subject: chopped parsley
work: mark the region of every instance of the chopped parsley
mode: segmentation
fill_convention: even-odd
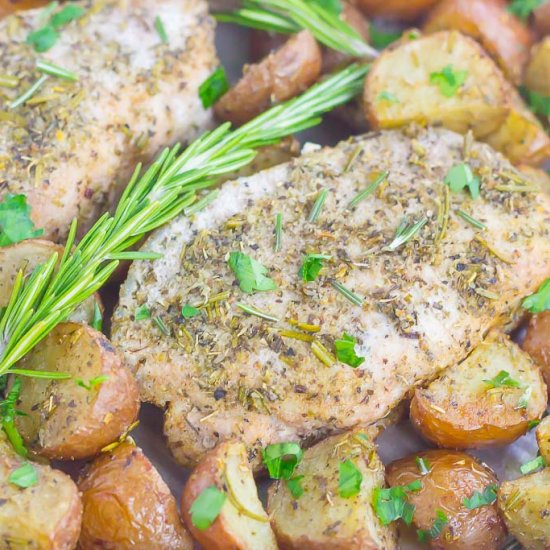
[[[384,90],[378,95],[377,100],[380,101],[386,101],[390,103],[398,103],[400,102],[398,98],[392,93],[389,92],[385,90]]]
[[[532,112],[538,115],[548,117],[550,116],[550,96],[545,96],[538,93],[534,91],[530,90],[525,87],[520,87],[520,91],[527,102]]]
[[[530,474],[542,469],[545,468],[546,464],[545,459],[541,456],[539,456],[534,459],[525,463],[520,466],[520,470],[523,475]]]
[[[429,473],[431,469],[431,465],[428,459],[421,457],[417,456],[416,458],[415,456],[415,461],[418,468],[418,469],[422,475],[425,475]]]
[[[79,5],[71,3],[67,3],[61,10],[53,14],[50,19],[50,23],[54,28],[58,29],[72,22],[81,18],[85,14],[85,10]]]
[[[187,304],[185,305],[184,305],[181,312],[184,319],[189,319],[201,314],[201,311],[197,308],[188,304]]]
[[[469,165],[465,163],[457,164],[450,168],[444,180],[444,183],[449,186],[450,190],[455,193],[462,191],[464,188],[468,188],[469,192],[474,200],[480,196],[480,181],[478,177],[474,176]]]
[[[315,281],[323,267],[323,260],[328,260],[332,257],[330,255],[318,254],[308,254],[304,257],[302,265],[298,273],[300,277],[304,282],[308,282]]]
[[[550,277],[542,283],[537,292],[525,298],[522,303],[522,307],[532,313],[539,313],[550,309]]]
[[[100,375],[91,379],[90,379],[88,383],[84,382],[82,379],[78,378],[75,381],[77,385],[89,391],[97,387],[99,387],[110,377],[107,375]]]
[[[512,378],[508,372],[502,369],[494,378],[490,379],[484,379],[483,381],[491,387],[489,388],[499,388],[504,387],[517,388],[521,388],[522,384],[516,380]]]
[[[135,321],[139,321],[152,318],[151,317],[151,315],[150,311],[146,305],[143,305],[139,306],[135,313]]]
[[[303,475],[298,475],[300,476],[295,476],[287,480],[286,479],[286,484],[290,492],[294,499],[298,499],[303,495],[305,491],[301,484],[301,482],[304,477]]]
[[[194,526],[201,531],[208,529],[218,517],[226,499],[226,494],[218,489],[216,486],[212,485],[204,489],[197,497],[190,508],[191,520]]]
[[[103,323],[102,313],[100,308],[98,302],[94,300],[94,312],[92,321],[91,326],[94,329],[100,332],[102,331]]]
[[[27,462],[11,472],[8,477],[8,481],[13,484],[21,488],[28,488],[37,485],[38,481],[38,475],[36,469],[31,463]]]
[[[418,539],[422,542],[427,542],[430,540],[436,539],[440,535],[442,531],[449,521],[446,515],[442,510],[438,509],[436,512],[436,519],[432,526],[429,530],[419,529],[417,531]]]
[[[162,43],[166,44],[169,42],[169,38],[165,29],[164,25],[160,16],[155,17],[154,25],[155,29],[157,32],[160,38]]]
[[[493,504],[497,498],[497,484],[489,484],[482,493],[476,490],[470,498],[464,498],[463,501],[464,506],[470,510]]]
[[[339,469],[338,492],[341,498],[349,498],[357,495],[360,491],[363,476],[352,460],[348,459],[339,463]]]
[[[224,68],[220,66],[199,86],[199,94],[203,107],[206,109],[212,106],[222,96],[229,90],[229,82]]]
[[[21,380],[15,376],[13,383],[4,400],[0,402],[0,420],[1,426],[17,454],[24,457],[28,456],[28,451],[26,448],[23,440],[15,425],[15,416],[21,413],[15,408],[18,401],[21,390]]]
[[[35,229],[34,224],[30,217],[31,207],[27,204],[25,195],[21,194],[17,195],[7,194],[2,202],[0,202],[0,247],[6,246],[28,239],[34,238],[43,235],[43,229]]]
[[[228,264],[230,268],[233,272],[237,280],[242,291],[249,294],[259,291],[266,291],[275,290],[277,287],[276,283],[270,278],[266,276],[267,268],[251,257],[241,252],[231,252],[229,257]]]
[[[438,72],[434,72],[430,74],[430,83],[438,86],[441,94],[447,97],[451,97],[455,95],[466,79],[467,71],[455,71],[451,65],[448,65]]]
[[[370,23],[369,28],[369,40],[372,46],[378,50],[382,50],[392,43],[399,39],[402,35],[402,31],[390,30],[385,30],[378,26],[373,23]]]
[[[291,479],[293,473],[296,467],[301,461],[303,457],[303,451],[298,443],[290,442],[273,444],[269,445],[262,451],[263,462],[268,471],[269,475],[272,479]]]
[[[372,502],[373,508],[382,525],[387,525],[394,521],[401,519],[409,526],[412,522],[415,506],[411,504],[407,501],[407,493],[420,491],[422,488],[422,482],[418,479],[407,485],[388,488],[375,488],[373,492],[373,500]]]
[[[336,357],[341,362],[355,368],[361,365],[365,360],[365,358],[357,355],[355,350],[355,346],[357,342],[357,339],[350,335],[344,333],[341,339],[335,340]]]
[[[539,425],[541,421],[540,419],[536,419],[528,422],[528,430],[531,430]]]
[[[521,19],[526,20],[534,10],[542,4],[544,0],[512,0],[509,4],[507,8],[510,13]]]

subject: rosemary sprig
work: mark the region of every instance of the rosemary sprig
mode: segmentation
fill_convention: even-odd
[[[401,246],[405,244],[414,237],[414,236],[428,221],[426,217],[424,217],[410,225],[405,219],[401,222],[396,231],[395,236],[391,243],[384,248],[385,250],[394,251]]]
[[[308,218],[308,221],[313,223],[317,220],[321,212],[323,206],[328,194],[328,189],[322,189],[319,193],[316,199]]]
[[[486,225],[474,218],[462,209],[458,209],[456,213],[466,221],[475,227],[481,230],[485,230],[486,229]]]
[[[355,196],[349,203],[348,208],[352,209],[363,200],[375,191],[378,186],[388,177],[389,173],[387,170],[378,176],[375,180],[362,191]]]
[[[233,132],[227,123],[204,135],[180,153],[179,146],[164,150],[142,175],[138,165],[113,214],[105,213],[75,247],[75,240],[77,228],[76,221],[72,223],[64,252],[59,259],[57,253],[26,277],[21,272],[17,275],[8,304],[0,317],[0,375],[4,374],[18,361],[33,348],[59,323],[66,319],[78,305],[104,285],[118,265],[118,260],[108,259],[117,257],[141,239],[143,235],[168,222],[197,201],[196,191],[214,184],[220,175],[240,168],[251,162],[258,148],[276,142],[286,136],[316,125],[320,122],[320,115],[349,100],[361,91],[367,67],[353,65],[319,83],[297,98],[274,107]]]
[[[347,299],[354,304],[358,306],[363,306],[363,298],[354,293],[339,282],[332,279],[331,285]]]
[[[49,77],[48,75],[44,74],[36,81],[22,94],[13,101],[9,106],[10,109],[14,109],[20,105],[25,103],[40,89]]]
[[[294,33],[304,29],[308,30],[318,41],[330,48],[358,58],[376,58],[379,54],[377,50],[367,44],[356,31],[339,17],[337,13],[328,9],[319,2],[308,2],[304,0],[246,0],[244,8],[230,12],[214,13],[218,21],[229,22],[254,28],[282,33]]]
[[[274,251],[279,252],[282,246],[282,232],[283,226],[282,213],[277,213],[275,223],[275,228],[274,232],[275,236]]]
[[[45,74],[71,81],[78,81],[78,76],[74,72],[70,71],[52,63],[46,60],[41,59],[37,61],[36,66],[37,70]]]
[[[243,311],[248,314],[256,316],[266,320],[274,322],[278,322],[279,320],[278,318],[269,314],[258,309],[239,302],[240,303],[236,303],[236,306]]]

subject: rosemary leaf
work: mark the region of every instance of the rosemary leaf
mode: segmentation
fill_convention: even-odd
[[[275,227],[274,234],[275,232],[275,237],[274,252],[280,252],[282,245],[282,214],[278,213],[276,216]]]
[[[485,230],[486,228],[485,224],[484,224],[471,216],[463,210],[459,209],[456,213],[466,221],[475,227],[482,230]]]
[[[391,243],[385,247],[385,250],[394,251],[401,246],[405,244],[414,237],[415,234],[422,229],[427,222],[428,221],[426,217],[424,217],[410,225],[408,223],[406,220],[403,220],[396,231],[395,237]]]
[[[42,75],[34,84],[21,95],[12,102],[9,106],[10,109],[14,109],[28,101],[40,88],[44,84],[48,78],[48,75]]]
[[[260,310],[242,303],[236,303],[237,307],[246,313],[262,318],[269,321],[278,322],[279,320],[278,318]]]
[[[160,38],[162,43],[166,44],[169,42],[169,38],[165,29],[164,25],[160,16],[155,17],[154,25],[155,29],[157,32]]]
[[[332,280],[331,285],[347,299],[354,304],[358,306],[363,306],[363,298],[357,295],[340,283],[338,281]]]
[[[309,222],[315,222],[318,218],[328,194],[328,192],[326,189],[322,189],[319,193],[310,213],[308,219]]]
[[[78,76],[73,72],[63,68],[48,61],[43,59],[37,61],[36,66],[37,70],[45,74],[59,78],[74,81],[78,81]]]
[[[388,178],[389,172],[385,171],[376,178],[374,182],[373,182],[351,200],[348,206],[349,208],[353,208],[363,200],[374,192],[379,185]]]

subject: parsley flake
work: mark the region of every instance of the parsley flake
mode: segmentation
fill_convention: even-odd
[[[502,369],[493,379],[488,379],[482,380],[492,388],[510,387],[511,388],[521,388],[522,384],[516,380],[512,378],[508,372]]]
[[[461,164],[457,164],[450,168],[444,180],[444,183],[449,186],[452,192],[456,193],[461,191],[467,187],[471,195],[474,200],[480,196],[480,181],[478,177],[474,176],[470,167],[468,164],[463,163]]]
[[[510,13],[521,19],[526,20],[534,10],[542,4],[544,0],[512,0],[509,4],[507,8]]]
[[[154,25],[155,29],[157,32],[160,38],[162,43],[166,44],[169,42],[169,38],[165,29],[164,25],[160,16],[155,17]]]
[[[189,319],[201,314],[201,311],[197,308],[188,304],[187,304],[185,305],[184,305],[181,312],[184,319]]]
[[[467,71],[455,71],[451,65],[448,65],[439,72],[434,72],[430,74],[430,83],[438,86],[441,94],[447,97],[451,97],[455,95],[466,79]]]
[[[355,350],[355,346],[357,342],[356,338],[344,332],[342,338],[335,340],[336,357],[339,361],[348,365],[355,369],[365,361],[365,358],[357,355]]]
[[[308,282],[315,281],[323,267],[323,261],[328,260],[332,257],[330,255],[316,254],[308,254],[304,257],[302,265],[298,273],[300,277],[304,282]]]
[[[266,291],[275,290],[277,287],[276,283],[270,278],[266,276],[267,268],[251,257],[241,252],[231,252],[229,257],[228,264],[236,278],[242,291],[246,293],[251,294],[257,291]]]
[[[42,53],[52,48],[59,38],[59,33],[51,26],[46,26],[30,33],[27,37],[26,42],[34,48],[36,52]]]
[[[21,488],[28,488],[37,485],[38,481],[38,475],[36,469],[31,463],[27,462],[11,472],[8,477],[8,481],[13,484]]]
[[[442,510],[438,509],[436,512],[436,519],[433,524],[431,528],[428,530],[421,529],[417,530],[418,539],[422,542],[427,542],[434,539],[438,538],[442,531],[449,521],[446,515]]]
[[[199,94],[203,107],[206,109],[210,107],[222,96],[229,90],[229,82],[224,68],[220,66],[199,86]]]
[[[273,444],[269,445],[262,451],[263,462],[267,469],[270,477],[273,479],[283,479],[290,480],[296,467],[301,461],[303,457],[303,451],[298,443],[290,442]]]
[[[78,5],[70,3],[68,3],[58,12],[52,15],[50,22],[53,27],[57,29],[70,23],[81,18],[85,13],[85,9]]]
[[[525,463],[520,466],[520,472],[524,475],[530,474],[542,469],[546,467],[546,460],[541,456],[539,456],[534,459]]]
[[[204,531],[210,527],[219,515],[226,499],[226,494],[218,489],[216,486],[212,485],[204,489],[197,497],[190,508],[191,520],[194,526],[201,531]]]
[[[43,235],[43,229],[35,229],[34,224],[30,217],[31,207],[27,204],[25,195],[21,194],[17,195],[7,194],[4,200],[0,202],[0,247],[6,246],[28,239],[34,238]]]
[[[298,475],[300,476],[295,476],[287,480],[286,479],[286,484],[293,498],[296,499],[300,498],[304,493],[304,489],[301,484],[301,482],[304,477],[303,475]]]
[[[151,315],[150,311],[146,305],[143,305],[139,306],[135,313],[135,321],[139,321],[152,318],[151,317]]]
[[[546,117],[550,117],[550,96],[546,96],[538,93],[525,87],[520,87],[520,91],[527,102],[532,112],[538,115]]]
[[[378,50],[381,50],[385,48],[390,44],[401,38],[403,32],[392,30],[386,30],[372,23],[369,26],[369,40],[372,46]]]
[[[394,521],[401,519],[409,526],[412,522],[415,506],[411,504],[407,501],[407,492],[416,492],[422,489],[422,482],[418,479],[407,485],[388,488],[375,488],[373,492],[373,498],[372,502],[373,508],[382,525],[387,525]]]
[[[339,472],[338,491],[341,498],[349,498],[357,495],[360,491],[363,476],[352,460],[348,459],[339,463]]]
[[[526,297],[522,303],[522,307],[532,313],[539,313],[550,309],[550,277],[542,283],[537,292]]]
[[[470,510],[493,504],[497,498],[497,484],[489,484],[482,493],[476,490],[470,498],[464,498],[463,501],[464,506]]]
[[[84,382],[82,379],[78,378],[75,381],[77,385],[89,391],[97,387],[100,387],[105,381],[109,379],[109,375],[100,375],[91,379],[90,379],[88,383]]]
[[[101,310],[97,301],[94,301],[94,311],[93,318],[91,323],[91,327],[96,330],[100,332],[102,331],[103,323],[103,319]]]

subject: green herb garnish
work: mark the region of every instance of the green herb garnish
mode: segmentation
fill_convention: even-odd
[[[481,230],[485,230],[486,226],[481,222],[471,216],[466,212],[461,209],[459,209],[456,213],[466,221],[475,227]]]
[[[166,44],[169,42],[169,38],[165,29],[164,25],[160,16],[155,17],[154,25],[155,29],[157,32],[160,38],[162,43]]]
[[[18,413],[15,407],[21,391],[21,380],[15,376],[12,386],[4,400],[0,402],[0,421],[3,429],[17,454],[24,457],[28,457],[28,451],[25,446],[24,442],[15,425],[15,417]]]
[[[296,467],[301,461],[303,457],[303,451],[298,443],[289,442],[268,445],[265,449],[262,449],[262,454],[263,462],[268,471],[269,475],[272,479],[283,479],[290,480]]]
[[[525,463],[520,466],[520,472],[524,475],[530,474],[540,470],[546,467],[545,459],[541,456],[539,456],[534,459]]]
[[[38,60],[36,64],[37,70],[45,74],[59,78],[71,81],[78,81],[78,76],[74,72],[70,71],[52,63],[46,60]]]
[[[153,320],[161,332],[166,336],[170,336],[170,330],[165,323],[163,319],[159,316],[154,316]]]
[[[422,475],[425,475],[429,473],[431,469],[431,465],[428,459],[422,457],[416,456],[415,459],[416,464],[419,470]]]
[[[345,333],[344,333],[341,339],[335,340],[336,357],[340,361],[354,368],[356,368],[362,364],[366,359],[357,355],[355,350],[355,346],[357,342],[357,339]]]
[[[83,380],[79,378],[75,379],[76,384],[81,387],[89,391],[101,386],[105,381],[109,379],[109,375],[99,375],[89,380],[88,383],[84,382]]]
[[[317,220],[321,212],[323,206],[329,192],[325,189],[322,189],[319,193],[313,206],[308,218],[308,221],[313,223]]]
[[[334,280],[330,282],[335,289],[347,299],[354,304],[358,306],[363,306],[363,298],[354,293],[339,282]]]
[[[135,316],[135,321],[139,321],[152,318],[151,317],[151,315],[150,311],[146,305],[140,305],[136,311]]]
[[[262,264],[246,254],[239,252],[231,252],[229,257],[228,264],[230,268],[233,272],[237,280],[242,291],[246,293],[251,294],[257,291],[268,291],[277,289],[276,283],[270,278],[266,276],[267,270]]]
[[[224,68],[220,66],[199,86],[199,94],[203,107],[206,109],[212,106],[222,96],[229,90],[230,85]]]
[[[545,1],[543,0],[512,0],[507,7],[508,11],[517,17],[524,20],[528,19],[531,13]]]
[[[22,194],[18,195],[7,194],[2,202],[0,202],[0,247],[7,246],[24,240],[38,237],[43,234],[43,229],[35,229],[34,224],[30,217],[31,208],[26,201],[26,196]]]
[[[521,388],[522,384],[510,376],[509,372],[502,370],[492,379],[486,379],[482,381],[484,382],[492,388],[510,387],[511,388]]]
[[[382,90],[377,97],[378,102],[379,101],[386,101],[390,103],[398,103],[400,102],[398,98],[392,93],[385,90]]]
[[[27,462],[11,472],[8,477],[9,482],[22,488],[28,488],[37,485],[38,481],[38,475],[36,469],[31,463]]]
[[[550,278],[546,279],[535,293],[528,296],[522,301],[522,307],[532,313],[539,313],[550,309]]]
[[[433,524],[431,528],[428,530],[421,529],[417,530],[418,539],[422,542],[427,542],[436,538],[439,537],[442,531],[449,521],[447,516],[443,511],[438,509],[436,512],[436,519]]]
[[[491,484],[486,487],[482,493],[475,491],[472,496],[473,497],[463,499],[463,503],[466,508],[470,509],[475,509],[492,504],[496,501],[497,497],[497,484]]]
[[[197,497],[191,506],[189,511],[191,515],[192,524],[201,531],[208,529],[218,517],[226,499],[226,494],[218,489],[216,486],[212,485],[204,489]]]
[[[434,72],[430,74],[430,83],[438,86],[441,93],[446,97],[451,97],[455,95],[466,79],[467,71],[454,71],[452,65],[448,65],[439,72]]]
[[[301,482],[304,477],[303,475],[298,475],[300,476],[295,476],[287,480],[286,479],[286,484],[290,492],[294,499],[300,498],[305,492],[302,486]]]
[[[396,231],[394,238],[391,243],[384,248],[385,250],[394,251],[405,244],[414,237],[414,235],[420,231],[428,221],[426,217],[424,217],[409,225],[406,219],[402,220]]]
[[[355,196],[350,202],[348,206],[349,208],[353,208],[359,204],[363,200],[374,192],[379,185],[385,180],[386,180],[390,172],[386,171],[382,173],[370,184],[362,191]]]
[[[236,303],[235,305],[244,312],[257,317],[262,318],[266,320],[274,322],[278,322],[279,320],[278,318],[267,313],[263,311],[248,305],[241,303]]]
[[[94,329],[100,332],[102,331],[103,323],[103,319],[101,310],[97,301],[95,299],[94,301],[94,312],[92,321],[91,326]]]
[[[274,233],[275,237],[274,252],[280,252],[282,245],[282,233],[283,225],[282,214],[278,213],[276,216],[275,227]]]
[[[415,506],[411,504],[407,501],[407,493],[420,491],[422,488],[422,484],[420,480],[416,480],[407,485],[388,488],[374,488],[373,495],[372,506],[377,516],[383,525],[387,525],[394,521],[401,519],[409,526],[412,522]]]
[[[373,23],[370,23],[369,30],[369,40],[372,46],[378,50],[382,50],[392,43],[398,40],[402,35],[402,31],[389,30],[385,30],[378,26]]]
[[[14,101],[9,104],[9,108],[13,109],[27,102],[49,78],[48,75],[42,75],[39,79],[32,84],[24,93],[17,97]]]
[[[304,258],[298,274],[304,282],[308,282],[315,281],[323,267],[323,260],[328,260],[332,257],[330,255],[318,254],[307,254]]]
[[[188,304],[187,304],[185,305],[184,305],[181,312],[184,319],[189,319],[201,314],[201,311],[197,308]]]
[[[528,430],[531,430],[539,425],[541,421],[540,419],[536,419],[528,422]]]
[[[352,460],[348,459],[339,463],[339,472],[338,491],[341,498],[349,498],[357,495],[360,491],[363,476],[360,470],[356,466]]]
[[[550,117],[550,96],[545,96],[538,93],[532,90],[527,89],[526,87],[522,86],[520,89],[522,95],[528,103],[531,110],[534,113],[541,116]]]
[[[81,18],[85,14],[85,10],[80,6],[76,4],[68,3],[67,2],[61,10],[56,13],[54,13],[50,19],[50,23],[54,28],[58,29],[72,22]]]
[[[528,406],[531,396],[532,392],[532,388],[529,384],[525,389],[524,393],[521,395],[517,405],[514,409],[526,409]]]
[[[470,167],[468,164],[463,163],[454,165],[448,172],[443,182],[450,187],[451,191],[456,193],[461,191],[465,188],[469,189],[471,195],[474,200],[478,198],[480,194],[480,181],[478,177],[474,176]]]

